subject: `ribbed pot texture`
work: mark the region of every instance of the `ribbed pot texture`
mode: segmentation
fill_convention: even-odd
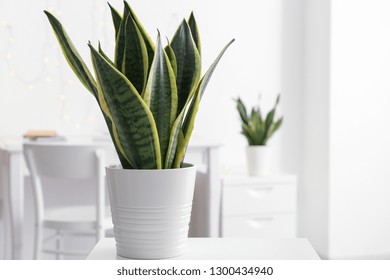
[[[110,166],[106,168],[112,217],[114,228],[114,234],[116,242],[117,254],[123,257],[137,259],[159,259],[175,257],[185,253],[194,191],[196,168],[192,165],[187,164],[184,168],[176,169],[145,170],[127,169],[122,169],[120,165]]]

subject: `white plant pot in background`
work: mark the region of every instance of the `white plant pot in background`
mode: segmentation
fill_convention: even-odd
[[[106,167],[112,217],[114,226],[114,234],[116,242],[117,254],[124,257],[138,259],[158,259],[174,257],[185,253],[192,205],[196,172],[196,168],[192,165],[187,165],[183,168],[177,169],[144,170],[124,169],[119,165]]]
[[[248,172],[250,176],[261,176],[268,175],[270,170],[270,148],[267,146],[248,146],[246,151],[247,153],[247,162]]]

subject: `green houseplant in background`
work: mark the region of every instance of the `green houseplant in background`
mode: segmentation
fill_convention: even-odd
[[[244,135],[248,142],[247,153],[247,160],[249,175],[256,176],[266,175],[269,171],[269,161],[268,157],[269,153],[269,147],[266,145],[268,141],[281,126],[283,121],[283,117],[275,119],[277,105],[279,104],[280,99],[280,95],[278,95],[274,106],[267,114],[263,115],[262,114],[259,106],[252,108],[249,115],[243,101],[239,98],[236,99],[236,105],[241,121],[242,134]]]
[[[96,80],[78,53],[60,22],[50,12],[45,11],[67,61],[81,82],[95,98],[102,112],[121,163],[121,165],[106,168],[109,187],[110,200],[118,254],[126,257],[141,258],[162,258],[175,256],[184,253],[183,229],[188,228],[195,176],[195,167],[182,163],[192,132],[199,104],[209,80],[222,56],[233,40],[226,45],[206,72],[201,77],[201,46],[199,32],[193,12],[187,20],[183,20],[171,40],[163,48],[159,33],[155,44],[126,0],[125,1],[122,15],[109,4],[115,30],[115,53],[112,59],[107,56],[100,45],[96,48],[89,44]],[[177,214],[171,211],[178,208]],[[156,232],[165,232],[156,236]]]

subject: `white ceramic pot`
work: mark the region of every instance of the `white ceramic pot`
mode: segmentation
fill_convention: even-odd
[[[114,234],[116,242],[117,254],[126,258],[143,259],[158,259],[174,257],[185,253],[192,205],[196,172],[196,168],[192,165],[187,165],[183,168],[177,169],[143,170],[134,170],[124,169],[119,165],[106,167],[112,216],[114,227]]]
[[[270,148],[267,146],[248,146],[246,151],[247,153],[247,162],[248,172],[250,176],[262,176],[267,175],[269,174],[270,166],[270,156],[269,158]]]

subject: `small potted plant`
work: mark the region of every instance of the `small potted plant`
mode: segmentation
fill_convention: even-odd
[[[107,56],[100,45],[96,48],[89,44],[95,75],[95,79],[75,48],[60,22],[49,12],[45,11],[67,61],[81,82],[97,101],[107,125],[121,164],[106,168],[114,230],[118,254],[128,258],[152,259],[173,257],[184,253],[191,211],[195,178],[195,166],[183,162],[193,128],[200,101],[211,76],[222,56],[233,40],[226,45],[205,74],[201,78],[201,46],[197,24],[193,12],[187,20],[182,21],[172,39],[163,47],[159,33],[155,44],[151,39],[129,4],[125,1],[122,15],[109,4],[115,30],[115,54],[113,60]]]
[[[244,104],[240,98],[236,98],[236,106],[239,113],[242,124],[241,126],[242,130],[241,132],[246,138],[248,142],[247,152],[247,161],[248,171],[250,176],[258,176],[267,175],[269,172],[269,146],[266,145],[268,141],[281,126],[283,121],[282,117],[275,120],[276,109],[280,99],[280,95],[278,95],[274,106],[271,111],[268,112],[264,119],[261,113],[260,107],[253,107],[249,115]]]

